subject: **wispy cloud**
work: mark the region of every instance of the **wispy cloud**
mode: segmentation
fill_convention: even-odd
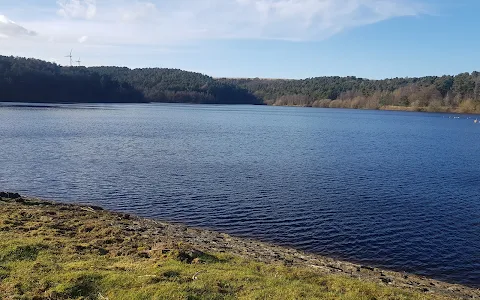
[[[5,16],[4,15],[0,15],[0,37],[5,38],[13,37],[34,36],[36,35],[36,32],[29,30],[24,27],[21,26],[10,20]]]
[[[58,0],[57,3],[60,8],[56,11],[60,16],[68,18],[91,19],[95,17],[97,9],[96,0]]]
[[[63,21],[53,18],[40,22],[26,20],[26,24],[38,29],[41,35],[59,35],[65,37],[71,33],[72,37],[89,36],[91,41],[115,44],[168,44],[194,40],[217,39],[270,39],[293,40],[317,40],[324,39],[347,29],[378,22],[397,17],[418,15],[427,12],[426,7],[414,0],[207,0],[203,1],[193,0],[132,1],[120,0],[103,1],[98,3],[94,0],[58,0],[57,14],[63,17]]]
[[[17,36],[30,37],[31,43],[40,44],[49,49],[63,45],[67,49],[80,44],[85,47],[102,46],[125,46],[129,47],[154,46],[160,48],[180,46],[206,40],[247,39],[269,39],[299,41],[321,40],[349,29],[398,17],[413,16],[428,13],[428,9],[418,0],[153,0],[147,1],[133,0],[51,0],[54,5],[37,10],[39,15],[21,15],[17,25],[5,16],[0,16],[0,37],[8,37]],[[33,47],[24,40],[18,43],[18,48]],[[11,50],[16,45],[9,45]],[[34,32],[26,28],[34,28]]]
[[[117,9],[121,20],[126,22],[147,21],[154,18],[158,13],[157,7],[154,3],[150,2],[134,2],[133,4],[124,6]]]
[[[346,29],[374,23],[392,18],[404,16],[414,16],[426,12],[426,8],[417,1],[399,0],[236,0],[237,6],[233,11],[237,11],[240,18],[234,18],[232,23],[229,23],[227,18],[222,20],[227,26],[226,34],[234,36],[239,35],[243,37],[268,38],[294,40],[314,40],[323,39]]]
[[[88,36],[83,36],[79,38],[78,39],[79,44],[80,43],[84,43],[88,40]]]

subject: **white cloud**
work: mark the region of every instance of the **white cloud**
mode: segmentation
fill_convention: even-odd
[[[416,1],[404,0],[238,0],[230,1],[214,0],[202,5],[197,5],[194,17],[190,22],[200,27],[206,28],[208,32],[227,37],[284,39],[289,40],[316,40],[323,39],[346,29],[378,22],[395,17],[412,16],[425,12],[425,8]],[[217,12],[211,17],[204,17],[208,9]],[[194,2],[189,0],[183,2]]]
[[[426,12],[425,7],[414,0],[201,0],[158,0],[150,2],[119,0],[100,1],[92,0],[57,0],[59,7],[57,12],[63,19],[53,18],[27,21],[23,24],[36,29],[41,35],[50,37],[57,41],[79,41],[86,35],[90,43],[113,45],[167,45],[211,39],[274,39],[299,41],[324,39],[348,29],[397,17],[418,15]]]
[[[95,17],[97,10],[96,0],[58,0],[57,3],[60,8],[58,9],[57,13],[61,16],[68,18],[79,19],[91,19]]]
[[[76,39],[80,36],[88,36],[91,43],[116,45],[120,44],[135,45],[168,45],[210,39],[274,39],[300,41],[311,40],[321,40],[348,29],[397,17],[418,15],[426,12],[425,7],[416,0],[200,0],[156,0],[147,1],[113,0],[97,2],[95,0],[58,0],[59,9],[57,13],[64,17],[63,21],[54,19],[40,22],[32,22],[30,25],[44,35],[55,36],[55,40]]]
[[[135,21],[144,21],[158,13],[157,7],[154,3],[150,2],[134,2],[133,4],[128,6],[119,8],[118,10],[122,21],[130,22]]]
[[[0,15],[0,37],[4,38],[13,37],[35,36],[37,32],[31,31],[23,27],[10,20],[5,16],[4,15]]]
[[[120,16],[111,16],[110,20],[118,24],[118,21],[128,21],[129,24],[125,33],[125,37],[133,35],[138,43],[181,41],[187,39],[191,40],[206,39],[271,39],[294,40],[318,40],[323,39],[347,29],[378,22],[392,18],[406,16],[414,16],[426,12],[425,7],[414,0],[203,0],[166,0],[154,2],[139,2],[127,3],[117,0],[116,9],[120,12]]]
[[[84,43],[88,40],[88,36],[83,36],[79,38],[78,39],[79,44],[80,43]]]
[[[21,16],[21,26],[8,20],[5,16],[0,16],[0,38],[15,36],[28,36],[37,34],[25,28],[34,28],[38,33],[35,38],[17,39],[13,42],[3,43],[0,53],[25,53],[26,49],[31,49],[32,57],[43,51],[46,59],[74,48],[76,53],[82,52],[82,56],[97,55],[99,47],[108,47],[108,56],[115,51],[119,53],[134,53],[141,46],[151,49],[177,49],[187,44],[194,44],[198,41],[228,39],[271,39],[297,41],[322,40],[345,30],[398,17],[415,16],[428,13],[426,7],[420,3],[426,0],[146,0],[56,0],[57,6],[37,10],[37,15]]]

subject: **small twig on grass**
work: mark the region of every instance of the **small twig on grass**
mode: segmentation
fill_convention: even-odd
[[[192,280],[196,280],[199,278],[197,276],[202,273],[207,272],[205,271],[200,271],[196,272],[192,277]]]

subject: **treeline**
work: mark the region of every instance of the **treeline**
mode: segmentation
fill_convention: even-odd
[[[78,103],[93,102],[127,102],[131,103],[148,102],[202,103],[217,104],[262,104],[260,100],[247,90],[236,85],[217,81],[210,77],[202,74],[172,69],[149,68],[132,70],[127,68],[111,67],[97,67],[93,68],[77,67],[63,67],[56,64],[34,59],[0,56],[0,101],[9,102],[74,102]]]
[[[116,81],[107,75],[102,75],[92,72],[85,68],[81,67],[72,68],[59,66],[59,65],[35,59],[30,59],[0,56],[0,101],[9,102],[53,102],[57,103],[74,102],[145,102],[144,98],[142,94],[130,85],[128,83]]]
[[[263,102],[246,89],[230,83],[217,81],[210,77],[202,74],[175,69],[149,68],[137,69],[133,69],[117,67],[94,67],[88,69],[100,74],[104,74],[123,82],[127,82],[143,93],[147,101],[154,102],[187,103],[222,104],[260,104]]]
[[[150,102],[225,104],[259,104],[322,107],[343,108],[390,109],[442,112],[480,113],[480,72],[464,73],[454,76],[432,76],[417,78],[397,78],[381,80],[371,80],[353,77],[320,77],[301,80],[239,79],[215,79],[206,75],[174,69],[151,68],[135,69],[116,67],[63,67],[56,64],[34,59],[0,56],[0,101],[29,102]]]
[[[385,109],[394,109],[424,111],[447,112],[480,113],[480,72],[464,73],[455,76],[445,76],[439,77],[433,76],[417,78],[397,78],[381,80],[371,80],[353,77],[322,77],[299,80],[273,80],[256,78],[252,79],[220,79],[221,82],[238,85],[247,89],[267,104],[274,105],[306,106],[319,107],[344,108]]]

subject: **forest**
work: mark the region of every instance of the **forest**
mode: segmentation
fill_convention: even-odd
[[[430,76],[418,78],[396,78],[380,80],[374,80],[352,77],[320,77],[301,80],[261,79],[257,78],[251,79],[219,79],[219,81],[237,85],[247,89],[266,104],[271,105],[305,106],[318,107],[365,109],[381,109],[442,112],[480,113],[480,72],[464,73],[454,76]]]
[[[102,75],[92,72],[85,68],[79,67],[71,68],[65,67],[39,60],[0,56],[0,101],[9,102],[50,102],[55,103],[60,102],[64,103],[71,102],[145,102],[143,95],[133,87],[127,83],[114,80],[107,75]]]
[[[123,67],[91,67],[89,70],[96,73],[108,76],[121,82],[125,82],[133,86],[144,95],[145,99],[150,102],[185,103],[224,104],[262,104],[262,101],[246,89],[234,84],[225,81],[221,82],[202,74],[175,69],[153,68],[131,69]]]
[[[215,78],[202,74],[175,69],[157,68],[130,69],[125,67],[69,67],[34,59],[0,56],[0,101],[7,102],[129,102],[134,103],[145,102],[193,103],[216,104],[261,104],[283,106],[296,106],[365,109],[382,109],[439,112],[480,113],[480,73],[476,72],[459,74],[455,76],[430,76],[415,78],[395,78],[380,80],[373,80],[354,77],[319,77],[296,80],[285,79],[237,78]]]
[[[67,67],[35,59],[0,56],[0,101],[7,102],[19,102],[84,103],[90,102],[111,103],[122,103],[161,102],[224,104],[262,104],[260,100],[244,88],[229,83],[217,81],[208,76],[196,73],[172,69],[149,68],[132,70],[127,68],[111,67],[97,67],[93,68],[79,67]]]

